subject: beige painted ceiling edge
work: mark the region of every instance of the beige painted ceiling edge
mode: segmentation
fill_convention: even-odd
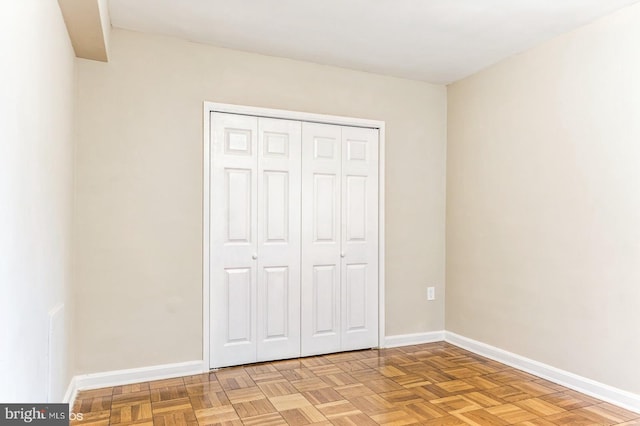
[[[57,0],[59,4],[76,57],[104,62],[108,62],[109,38],[111,26],[108,7],[107,0]]]

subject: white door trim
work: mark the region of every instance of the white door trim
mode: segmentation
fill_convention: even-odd
[[[211,151],[210,130],[210,117],[212,112],[234,113],[238,114],[312,122],[358,127],[375,128],[379,130],[379,179],[378,218],[379,222],[378,251],[378,289],[379,294],[378,305],[379,336],[378,347],[385,347],[385,213],[385,121],[328,115],[275,109],[209,102],[205,101],[203,107],[203,238],[203,303],[202,307],[203,333],[203,367],[205,371],[209,370],[210,354],[210,267],[209,263],[210,235],[210,175],[211,171],[210,156]]]

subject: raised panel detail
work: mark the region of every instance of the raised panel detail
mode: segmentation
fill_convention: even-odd
[[[268,267],[264,269],[264,284],[266,291],[266,316],[265,323],[267,330],[266,339],[280,338],[288,337],[288,295],[289,271],[287,267]]]
[[[225,153],[235,155],[251,155],[251,130],[231,129],[227,128],[225,131]]]
[[[367,141],[347,140],[347,150],[348,160],[353,161],[366,161],[367,157]]]
[[[347,176],[346,180],[347,202],[346,237],[346,241],[365,241],[366,235],[366,222],[367,192],[366,190],[367,178],[363,176]]]
[[[346,266],[346,318],[346,327],[347,331],[362,329],[366,328],[366,309],[367,305],[366,294],[366,264],[352,264]]]
[[[336,265],[322,265],[313,267],[313,297],[314,301],[313,308],[313,327],[314,335],[326,334],[335,332],[336,325],[334,321],[335,315],[335,311],[338,305],[335,299],[337,280],[336,274],[337,270]]]
[[[227,342],[232,343],[249,342],[251,339],[251,270],[248,268],[225,269],[226,277],[227,309]]]
[[[313,229],[314,235],[314,242],[333,242],[336,238],[336,227],[335,206],[337,196],[336,183],[336,176],[329,174],[314,174],[314,196],[313,217],[314,225]]]
[[[331,138],[319,137],[314,137],[314,157],[317,159],[334,159],[337,150],[336,147],[337,143],[336,139]]]
[[[266,233],[265,238],[265,242],[286,242],[288,239],[289,219],[288,215],[289,211],[289,176],[288,172],[264,171],[265,205],[266,212],[264,227]]]
[[[279,133],[265,132],[264,134],[265,146],[264,155],[272,157],[283,157],[287,158],[289,155],[289,135],[285,133]]]
[[[227,241],[234,243],[247,243],[251,241],[251,181],[252,171],[248,169],[225,169],[226,206],[227,218],[226,222],[227,232]]]

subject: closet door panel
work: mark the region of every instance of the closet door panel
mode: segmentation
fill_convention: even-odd
[[[341,267],[340,248],[341,234],[340,221],[341,187],[342,183],[341,166],[342,159],[341,148],[341,127],[337,126],[311,123],[303,123],[302,128],[302,281],[302,356],[339,351],[341,347],[340,313],[341,299]]]
[[[378,130],[352,127],[342,127],[342,191],[341,195],[342,215],[341,245],[342,249],[342,311],[341,316],[342,350],[353,350],[378,346]]]
[[[220,367],[256,361],[256,352],[257,264],[252,257],[256,250],[257,242],[257,118],[230,114],[212,113],[211,140],[211,189],[210,264],[211,278],[210,323],[213,330],[210,338],[211,352],[210,367]]]
[[[258,236],[257,257],[258,269],[257,288],[258,302],[257,307],[258,327],[257,361],[296,357],[300,356],[300,279],[301,243],[300,238],[301,216],[301,125],[300,121],[258,118]]]

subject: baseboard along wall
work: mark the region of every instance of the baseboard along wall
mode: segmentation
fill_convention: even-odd
[[[628,410],[640,413],[640,395],[619,389],[593,380],[507,351],[457,334],[446,330],[444,341],[477,354],[550,381]]]
[[[620,407],[629,410],[640,413],[640,395],[619,389],[504,350],[445,330],[430,332],[387,336],[382,346],[386,348],[391,348],[444,341],[482,356],[499,362]],[[82,375],[73,377],[62,402],[73,404],[79,391],[107,387],[199,374],[208,371],[208,363],[199,360],[187,362]]]

